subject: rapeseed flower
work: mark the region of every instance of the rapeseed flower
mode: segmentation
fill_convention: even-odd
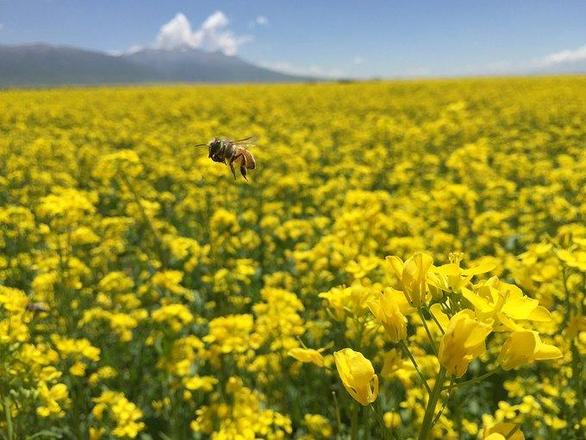
[[[334,353],[334,358],[337,370],[340,377],[345,388],[352,397],[362,405],[366,406],[375,401],[378,395],[379,389],[379,382],[378,377],[375,373],[371,363],[360,353],[348,348]]]
[[[485,339],[492,331],[491,327],[477,320],[473,312],[469,310],[464,310],[459,312],[448,321],[446,317],[437,306],[432,312],[445,329],[445,333],[442,337],[439,348],[438,356],[440,364],[445,368],[449,374],[459,377],[465,374],[471,361],[475,358],[483,354],[486,350]]]
[[[586,250],[586,158],[584,150],[586,96],[583,77],[517,78],[268,86],[200,87],[196,86],[0,91],[0,387],[2,391],[0,437],[24,438],[42,434],[75,438],[188,437],[223,439],[314,440],[338,436],[415,438],[506,438],[581,438],[586,423],[580,365],[586,353],[584,258]],[[233,182],[226,169],[188,146],[219,135],[237,136],[256,135],[258,171],[249,183]],[[338,373],[353,398],[347,399],[331,382]]]
[[[409,307],[405,300],[404,294],[388,287],[379,297],[374,298],[369,301],[368,305],[376,320],[383,326],[390,341],[395,342],[406,339],[407,335],[407,319],[403,313]]]
[[[513,331],[505,342],[499,355],[499,361],[504,370],[512,369],[537,360],[554,360],[562,357],[561,351],[556,347],[552,345],[543,343],[538,333],[534,331]]]
[[[399,284],[409,303],[414,307],[418,307],[427,302],[429,291],[427,276],[428,278],[428,272],[432,266],[433,262],[433,258],[429,255],[424,253],[417,253],[404,262],[399,257],[393,256],[387,258],[388,264],[399,280]]]

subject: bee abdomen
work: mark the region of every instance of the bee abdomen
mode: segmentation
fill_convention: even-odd
[[[243,149],[242,153],[244,157],[245,161],[245,164],[246,168],[250,169],[254,169],[256,168],[256,164],[255,160],[253,156],[249,151]]]

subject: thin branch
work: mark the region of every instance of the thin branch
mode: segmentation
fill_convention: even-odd
[[[400,340],[400,344],[414,366],[415,369],[418,374],[421,381],[424,386],[429,394],[431,394],[431,389],[428,384],[425,378],[420,370],[418,365],[414,357],[407,346],[405,342],[406,341]]]

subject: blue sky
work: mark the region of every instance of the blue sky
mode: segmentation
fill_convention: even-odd
[[[363,77],[385,77],[517,73],[537,68],[577,65],[586,61],[586,0],[508,0],[474,1],[428,0],[424,1],[342,0],[285,1],[281,0],[215,1],[197,0],[0,0],[0,44],[39,42],[71,45],[114,52],[150,46],[167,47],[183,44],[236,54],[250,61],[286,71],[324,75]]]

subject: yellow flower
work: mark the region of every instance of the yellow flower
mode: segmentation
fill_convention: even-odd
[[[89,382],[90,386],[96,386],[100,380],[105,379],[116,377],[118,373],[117,373],[115,369],[109,366],[105,366],[100,368],[95,372],[91,374],[89,378]]]
[[[273,351],[281,350],[286,351],[299,345],[296,338],[302,335],[305,331],[301,314],[304,309],[303,303],[300,300],[294,293],[275,288],[265,288],[260,292],[264,302],[259,302],[253,306],[253,310],[256,315],[255,326],[255,332],[259,339],[271,341],[269,348]]]
[[[327,418],[321,415],[317,414],[304,414],[304,422],[308,430],[313,434],[318,436],[322,438],[328,438],[332,436],[333,430]]]
[[[93,346],[88,339],[84,338],[80,339],[67,338],[56,335],[52,335],[51,338],[62,357],[71,357],[82,356],[92,361],[99,361],[101,350],[98,348]]]
[[[324,358],[320,352],[320,350],[301,348],[294,348],[288,351],[288,355],[303,363],[312,363],[320,367],[324,367]]]
[[[105,432],[106,431],[102,428],[89,427],[89,440],[97,440],[101,439]]]
[[[465,432],[472,435],[476,435],[477,434],[479,430],[477,424],[464,418],[463,420],[462,418],[462,426]]]
[[[442,325],[446,332],[441,339],[438,356],[441,365],[451,374],[457,377],[461,377],[467,370],[469,364],[475,357],[479,356],[485,352],[485,340],[488,335],[492,331],[491,327],[476,320],[472,311],[468,310],[463,310],[452,317],[448,322],[446,316],[441,312],[439,305],[435,305],[431,308],[434,315]]]
[[[571,339],[575,338],[578,334],[582,332],[586,332],[586,316],[577,315],[571,316],[568,324],[566,329],[566,333],[567,337]]]
[[[465,288],[462,289],[463,295],[475,308],[477,316],[484,321],[491,322],[498,322],[499,326],[494,330],[506,330],[515,331],[524,329],[516,321],[521,320],[525,321],[548,322],[552,319],[548,310],[541,306],[537,300],[525,296],[517,286],[501,281],[496,277],[493,277],[488,280],[480,283],[474,286],[474,292]]]
[[[214,385],[218,383],[218,381],[216,378],[209,376],[192,376],[194,377],[185,378],[183,381],[184,387],[191,391],[202,390],[208,392],[212,390]]]
[[[274,439],[274,440],[291,438],[292,428],[291,420],[286,416],[267,408],[262,394],[244,386],[241,378],[229,377],[225,383],[225,393],[216,393],[211,396],[210,404],[201,406],[196,410],[196,419],[191,422],[192,430],[203,435],[204,438],[218,439],[253,440],[257,438]]]
[[[336,367],[345,388],[352,397],[361,404],[366,406],[375,401],[378,395],[379,387],[379,380],[370,361],[360,353],[348,348],[335,352],[334,356]]]
[[[41,198],[36,212],[41,216],[52,219],[54,223],[60,226],[70,226],[82,220],[86,215],[91,214],[96,210],[93,204],[93,195],[71,188],[56,188],[54,193]]]
[[[142,411],[134,403],[127,400],[123,393],[106,390],[98,397],[93,399],[96,404],[92,410],[92,414],[96,419],[100,421],[104,419],[104,413],[107,411],[114,425],[111,432],[114,437],[128,438],[136,438],[139,432],[143,430],[145,425],[141,420],[143,416]]]
[[[349,262],[345,269],[348,273],[352,274],[355,279],[358,279],[366,277],[379,266],[380,262],[378,258],[371,256],[359,256],[356,261]]]
[[[432,265],[433,261],[432,257],[424,253],[416,253],[404,262],[400,258],[395,256],[387,257],[387,261],[389,262],[392,269],[398,278],[403,291],[411,305],[418,307],[425,303],[427,299],[428,288],[427,281],[427,274]]]
[[[482,436],[482,440],[524,440],[525,438],[522,432],[517,428],[519,427],[512,423],[498,423],[489,428],[484,428]]]
[[[549,426],[555,430],[560,430],[566,428],[568,424],[565,420],[559,418],[545,413],[544,417],[544,421],[547,426]]]
[[[368,306],[378,322],[382,324],[390,341],[395,342],[406,339],[407,335],[407,318],[401,313],[409,307],[402,292],[387,287],[381,295],[369,301]]]
[[[401,423],[401,417],[399,413],[397,412],[386,412],[383,416],[383,420],[386,427],[389,428],[394,428],[398,427]]]
[[[461,255],[451,254],[450,257],[451,262],[441,266],[432,268],[428,277],[428,283],[442,290],[452,290],[456,292],[460,292],[462,288],[468,284],[473,277],[494,270],[494,264],[490,263],[481,264],[467,269],[460,268]]]
[[[183,273],[179,271],[173,270],[168,270],[166,271],[158,272],[152,277],[151,282],[154,286],[160,289],[168,291],[173,294],[184,297],[187,299],[192,299],[191,291],[180,285],[183,279]]]
[[[577,269],[582,272],[586,272],[586,251],[579,251],[575,250],[572,252],[563,249],[556,252],[559,259],[563,261],[569,267]]]
[[[327,300],[330,308],[334,313],[338,320],[343,320],[348,311],[356,316],[361,316],[368,312],[367,304],[369,300],[378,293],[372,286],[364,286],[359,281],[355,281],[351,286],[343,288],[337,287],[332,288],[328,292],[320,293],[319,297]]]
[[[70,367],[69,372],[74,376],[84,376],[86,371],[86,366],[85,362],[77,361]]]
[[[517,331],[512,333],[504,344],[499,355],[499,361],[503,369],[507,370],[519,367],[524,364],[538,360],[552,360],[562,357],[561,351],[556,347],[542,342],[537,332],[524,330],[526,331]]]
[[[49,417],[53,415],[57,417],[63,417],[65,413],[62,408],[62,405],[67,405],[69,402],[69,395],[67,385],[60,383],[53,385],[50,389],[44,382],[40,382],[38,390],[40,399],[42,400],[43,404],[37,408],[36,413],[42,417]]]
[[[194,320],[193,316],[187,307],[182,304],[168,304],[152,312],[152,317],[153,321],[167,324],[174,332],[178,332],[185,326],[189,324]]]
[[[217,346],[221,353],[225,354],[234,352],[238,353],[242,353],[253,347],[257,347],[259,343],[258,337],[254,338],[251,335],[254,325],[254,320],[252,315],[248,314],[237,314],[233,315],[228,315],[216,318],[209,322],[209,334],[202,339],[208,343]]]

